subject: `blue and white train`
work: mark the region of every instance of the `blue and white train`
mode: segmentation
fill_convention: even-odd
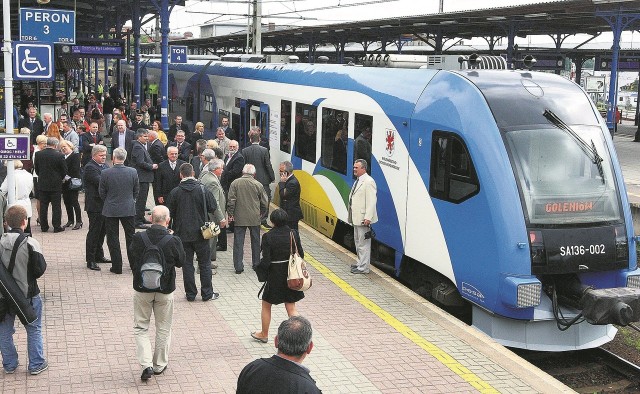
[[[302,204],[306,223],[340,243],[348,242],[351,231],[347,223],[348,195],[354,180],[350,169],[355,158],[367,158],[378,189],[375,255],[389,271],[425,297],[444,306],[471,307],[473,325],[506,346],[536,350],[562,351],[595,347],[612,340],[617,330],[612,324],[624,325],[640,319],[640,282],[632,220],[621,170],[609,132],[592,101],[578,85],[556,75],[526,71],[480,70],[387,69],[336,65],[230,63],[218,61],[193,61],[185,65],[169,65],[170,116],[181,115],[189,122],[203,121],[210,134],[226,115],[244,146],[249,126],[259,125],[269,142],[273,167],[289,159],[302,186]],[[159,60],[143,61],[142,80],[146,86],[159,84]],[[129,92],[133,68],[123,62],[122,71]]]

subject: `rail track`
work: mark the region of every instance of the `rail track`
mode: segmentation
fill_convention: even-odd
[[[525,351],[518,349],[513,349],[514,352],[579,393],[623,393],[640,392],[640,367],[602,348],[595,348],[587,350],[557,353]]]

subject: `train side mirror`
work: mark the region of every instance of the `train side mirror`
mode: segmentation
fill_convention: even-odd
[[[523,59],[523,63],[526,69],[531,70],[537,61],[532,55],[526,55]]]

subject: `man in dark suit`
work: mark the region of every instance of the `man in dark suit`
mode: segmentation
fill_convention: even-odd
[[[113,153],[113,167],[103,170],[99,186],[99,193],[104,202],[102,213],[105,218],[105,226],[107,234],[107,243],[112,261],[111,273],[122,274],[122,256],[119,239],[119,223],[122,224],[125,234],[127,248],[129,250],[135,230],[134,222],[135,210],[135,202],[139,192],[138,176],[135,169],[123,165],[127,154],[123,148],[116,148]]]
[[[131,129],[133,130],[137,130],[141,128],[148,129],[149,125],[145,124],[143,120],[143,113],[139,111],[137,111],[135,115],[135,119],[131,121]]]
[[[106,163],[107,152],[107,148],[101,145],[93,146],[92,153],[92,159],[84,166],[83,182],[85,193],[85,207],[89,220],[89,227],[86,239],[86,261],[88,269],[99,271],[100,267],[96,263],[111,262],[104,257],[103,245],[106,233],[104,218],[102,214],[103,206],[103,201],[99,193],[99,185],[102,171],[108,167]]]
[[[292,163],[288,161],[280,162],[279,171],[280,177],[279,188],[280,206],[288,214],[288,227],[292,229],[298,230],[298,224],[299,220],[303,219],[303,215],[300,204],[300,200],[301,188],[299,182],[293,173],[293,167]]]
[[[242,154],[238,149],[238,142],[232,139],[229,143],[229,154],[224,158],[225,162],[225,167],[221,179],[222,187],[227,195],[231,183],[242,176],[242,170],[245,164],[244,158]]]
[[[169,142],[168,146],[174,146],[178,148],[178,152],[179,156],[178,157],[185,162],[189,163],[190,159],[191,149],[191,145],[185,141],[185,135],[184,131],[178,131],[175,137],[175,142]]]
[[[148,151],[153,163],[158,165],[165,160],[167,157],[165,148],[162,142],[158,139],[158,135],[156,131],[150,130],[148,134],[149,139],[148,144]],[[157,183],[158,177],[158,169],[154,173],[154,180],[152,184],[153,195],[154,199],[154,204],[157,204],[159,194],[158,193],[158,187]]]
[[[194,152],[193,156],[191,160],[191,164],[194,168],[195,176],[198,179],[202,170],[203,165],[204,165],[202,161],[200,156],[206,148],[206,140],[200,139],[195,142]]]
[[[221,122],[221,127],[225,133],[225,136],[230,139],[236,139],[236,134],[234,130],[229,126],[229,118],[227,117],[222,117]]]
[[[65,231],[61,224],[61,207],[62,183],[67,173],[67,168],[64,155],[57,150],[59,139],[52,137],[48,137],[46,149],[38,153],[34,166],[35,170],[38,175],[38,190],[40,194],[40,224],[43,232],[47,232],[49,228],[48,219],[48,214],[49,204],[52,204],[52,222],[55,233]]]
[[[297,315],[289,318],[281,323],[274,341],[275,345],[278,350],[277,354],[269,358],[262,358],[253,361],[243,368],[238,378],[237,387],[237,394],[244,394],[256,392],[282,392],[283,388],[287,388],[286,391],[294,393],[321,393],[315,382],[311,377],[308,369],[300,365],[313,348],[312,329],[310,322],[302,316]]]
[[[131,130],[127,129],[126,121],[121,119],[116,122],[116,128],[111,135],[111,141],[112,151],[119,147],[123,147],[127,153],[127,159],[124,164],[129,167],[129,163],[132,150],[132,145],[134,138],[135,133]]]
[[[139,188],[139,192],[135,205],[136,211],[135,222],[136,228],[147,228],[145,224],[151,224],[144,217],[149,188],[150,184],[154,182],[154,171],[158,168],[158,164],[154,164],[147,149],[148,137],[148,130],[141,128],[136,131],[136,139],[132,144],[132,148],[131,167],[135,168],[138,174]]]
[[[104,145],[103,139],[98,131],[99,127],[97,122],[93,122],[90,124],[90,128],[88,132],[82,134],[81,139],[82,148],[81,150],[82,156],[81,163],[83,167],[86,163],[91,159],[92,148],[97,145]]]
[[[180,173],[179,169],[181,165],[185,163],[183,160],[178,159],[178,151],[176,147],[170,147],[167,149],[168,155],[168,159],[159,164],[157,171],[157,189],[158,193],[157,198],[158,203],[165,205],[170,192],[180,184]]]
[[[30,140],[33,145],[35,145],[35,141],[37,136],[44,133],[44,123],[40,118],[36,116],[37,112],[36,107],[29,107],[27,113],[28,116],[22,119],[18,123],[18,128],[20,129],[25,127],[30,129]]]
[[[167,137],[170,142],[172,142],[176,141],[177,132],[180,130],[184,131],[185,135],[190,133],[189,127],[185,124],[184,124],[182,120],[182,116],[177,116],[175,117],[175,121],[173,125],[171,125],[167,134]]]
[[[271,192],[270,185],[275,179],[273,168],[271,164],[269,150],[266,148],[260,145],[260,140],[261,132],[258,127],[252,126],[249,132],[249,138],[251,145],[241,150],[245,160],[245,164],[253,164],[256,170],[255,179],[263,185],[267,198],[267,209],[261,218],[261,225],[270,230],[271,226],[267,222],[267,218],[269,214],[269,207],[271,200]]]

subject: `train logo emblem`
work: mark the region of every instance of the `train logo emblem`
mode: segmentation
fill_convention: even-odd
[[[392,156],[394,152],[395,148],[395,142],[394,144],[395,136],[395,131],[387,128],[386,133],[386,137],[385,142],[386,140],[386,146],[385,150],[386,150],[388,156]]]

